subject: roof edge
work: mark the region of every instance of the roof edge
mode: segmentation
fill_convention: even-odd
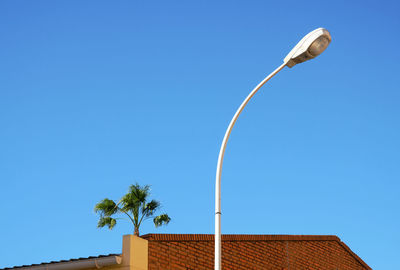
[[[339,242],[339,243],[350,255],[354,257],[354,259],[358,261],[359,263],[367,269],[370,270],[372,270],[372,268],[365,263],[362,259],[347,246],[344,242],[340,241]]]
[[[120,264],[122,263],[122,257],[117,254],[112,254],[108,255],[101,255],[96,257],[94,256],[86,258],[71,259],[69,260],[53,261],[45,263],[18,266],[2,268],[0,270],[20,269],[29,270],[57,270],[74,269],[97,268],[113,265]]]

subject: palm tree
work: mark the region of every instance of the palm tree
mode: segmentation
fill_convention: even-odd
[[[132,223],[134,227],[134,235],[139,236],[139,228],[143,221],[152,217],[155,227],[158,227],[169,223],[171,219],[166,213],[156,216],[155,215],[156,211],[160,209],[160,203],[154,199],[148,202],[148,198],[150,195],[150,185],[141,186],[137,184],[129,186],[129,192],[122,197],[118,203],[116,203],[112,200],[106,198],[95,205],[94,211],[100,215],[97,227],[101,228],[105,226],[112,230],[116,224],[117,220],[114,216],[119,214],[126,215]]]

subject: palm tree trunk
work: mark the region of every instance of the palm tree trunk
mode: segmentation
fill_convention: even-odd
[[[134,234],[135,236],[139,236],[139,228],[136,226],[135,225]]]

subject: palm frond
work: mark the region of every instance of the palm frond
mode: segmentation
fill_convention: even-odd
[[[105,227],[103,226],[107,226],[110,230],[113,229],[113,228],[116,224],[116,219],[109,217],[103,217],[103,216],[99,219],[97,227],[100,228]]]
[[[156,228],[169,223],[171,219],[167,214],[162,214],[158,216],[153,219],[153,221],[155,225]]]
[[[129,192],[122,197],[119,203],[122,205],[122,209],[127,212],[132,210],[133,209],[138,209],[142,208],[144,204],[146,204],[147,199],[150,194],[150,187],[149,185],[141,186],[140,185],[136,183],[136,184],[130,186],[129,188]]]
[[[105,198],[97,204],[95,206],[94,210],[96,213],[100,213],[101,216],[105,216],[108,217],[118,212],[118,207],[114,201],[107,198]]]
[[[127,193],[121,198],[118,204],[120,204],[122,209],[126,212],[128,212],[132,209],[140,207],[140,202],[139,202],[133,197],[131,193]]]
[[[132,196],[132,200],[133,199],[139,202],[144,203],[146,202],[148,196],[150,196],[150,186],[148,185],[141,186],[137,183],[135,184],[130,186],[129,191],[129,192]]]
[[[145,204],[143,208],[142,209],[142,215],[146,216],[144,217],[149,217],[153,216],[156,211],[157,211],[160,206],[160,202],[156,201],[157,200],[153,200],[146,204]]]

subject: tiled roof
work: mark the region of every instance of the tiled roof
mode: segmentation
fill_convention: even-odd
[[[222,235],[222,260],[223,268],[236,269],[330,269],[365,269],[370,270],[370,267],[336,236],[332,235]],[[149,241],[149,270],[158,269],[213,269],[214,245],[214,235],[210,234],[149,234],[140,236]]]
[[[45,266],[51,264],[66,263],[71,262],[82,261],[86,260],[102,258],[115,256],[119,256],[122,254],[110,254],[106,255],[102,255],[85,257],[75,258],[67,260],[45,262],[38,264],[24,265],[11,267],[1,268],[0,269],[1,270],[17,269],[21,268],[30,267],[34,267]]]

